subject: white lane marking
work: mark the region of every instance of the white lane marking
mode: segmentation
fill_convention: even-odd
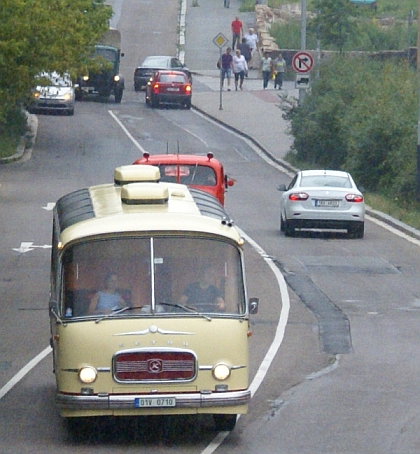
[[[208,148],[208,146],[209,146],[207,142],[196,134],[184,127],[180,124],[169,118],[165,118],[174,124],[178,127],[194,137],[200,141]]]
[[[21,380],[41,361],[49,354],[52,350],[50,346],[48,346],[28,363],[10,380],[0,390],[0,400]]]
[[[290,308],[290,300],[288,292],[287,285],[283,276],[271,257],[267,255],[263,249],[240,229],[242,235],[260,255],[266,262],[276,276],[280,291],[282,302],[282,306],[275,336],[250,386],[251,393],[251,397],[253,397],[263,381],[268,371],[270,366],[282,343],[289,314]],[[223,442],[230,432],[219,432],[218,434],[201,453],[203,454],[212,454]],[[239,414],[238,419],[241,418]]]
[[[369,215],[365,214],[365,218],[374,223],[382,227],[400,237],[416,245],[416,246],[420,246],[420,241],[417,239],[395,228],[384,222]]]
[[[13,248],[11,249],[20,253],[24,253],[29,252],[35,250],[35,248],[47,249],[51,249],[53,247],[50,245],[34,245],[33,242],[21,242],[21,244],[19,248]]]
[[[130,133],[127,129],[118,118],[112,111],[112,110],[107,111],[122,129],[124,132],[137,148],[143,153],[147,152],[146,151],[136,140]]]
[[[48,204],[44,207],[41,208],[45,210],[48,211],[52,211],[54,209],[55,205],[55,203],[46,203]]]

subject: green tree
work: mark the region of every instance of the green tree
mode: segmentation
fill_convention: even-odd
[[[308,27],[318,35],[321,41],[321,45],[332,45],[342,53],[347,42],[352,34],[357,33],[357,26],[353,18],[358,15],[358,9],[348,0],[314,0],[314,5],[316,13],[316,17],[309,21]]]
[[[19,108],[26,100],[35,82],[35,76],[42,71],[70,72],[73,76],[86,67],[94,43],[108,27],[113,10],[101,1],[83,0],[1,0],[0,5],[0,92],[0,135],[6,127],[12,112]]]
[[[370,191],[407,200],[414,200],[416,185],[416,130],[418,113],[417,82],[416,73],[403,64],[396,61],[381,62],[368,59],[342,55],[332,58],[320,66],[320,79],[313,84],[301,106],[291,104],[285,108],[285,118],[290,121],[290,132],[294,138],[293,153],[288,157],[299,166],[343,169],[351,172],[358,183]]]

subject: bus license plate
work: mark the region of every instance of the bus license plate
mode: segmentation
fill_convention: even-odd
[[[135,398],[135,407],[138,408],[147,408],[168,407],[175,407],[176,405],[176,399],[172,397],[164,397],[160,398]]]
[[[337,200],[315,200],[315,206],[318,207],[338,207],[339,205],[339,201]]]

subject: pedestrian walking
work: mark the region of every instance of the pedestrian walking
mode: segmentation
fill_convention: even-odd
[[[230,6],[230,0],[224,0],[224,6],[225,8],[229,8]]]
[[[261,60],[261,68],[263,79],[263,88],[266,89],[268,85],[268,82],[272,73],[273,68],[272,65],[272,60],[268,51],[265,51],[263,56]]]
[[[227,80],[227,90],[230,91],[230,83],[231,75],[233,67],[233,58],[231,54],[231,48],[229,47],[228,46],[225,52],[221,57],[221,63],[220,67],[221,71],[221,87],[223,90],[224,81],[226,77]]]
[[[249,68],[252,69],[253,67],[253,63],[252,58],[253,60],[253,55],[258,48],[258,38],[257,34],[254,33],[254,29],[250,27],[248,33],[244,35],[244,37],[250,49],[251,53],[251,57],[249,63]]]
[[[243,55],[247,63],[248,68],[249,67],[249,63],[251,59],[251,51],[249,46],[247,43],[245,38],[242,38],[242,42],[241,43],[238,47],[241,52],[241,55]],[[245,74],[245,77],[248,77],[248,70]]]
[[[242,34],[243,34],[243,25],[238,16],[236,16],[234,20],[231,22],[232,40],[232,49],[235,50],[235,44],[238,46],[240,42]]]
[[[248,66],[244,56],[241,53],[239,49],[237,49],[234,57],[233,58],[233,69],[235,80],[235,89],[237,92],[238,88],[238,81],[240,90],[242,90],[243,83],[245,75],[245,72],[249,71],[248,70]]]
[[[277,86],[279,90],[282,88],[283,80],[284,73],[286,72],[286,62],[283,57],[281,53],[279,53],[277,57],[277,58],[274,59],[272,64],[275,75],[274,87],[276,90]]]

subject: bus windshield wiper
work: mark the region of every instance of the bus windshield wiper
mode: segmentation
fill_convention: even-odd
[[[129,310],[141,309],[144,307],[142,306],[127,306],[120,309],[114,311],[108,314],[106,314],[95,320],[95,323],[99,323],[101,321],[105,319],[122,313]]]
[[[191,308],[192,307],[182,305],[178,303],[162,303],[158,303],[161,305],[179,308],[187,312],[193,313],[197,315],[200,315],[206,319],[210,321],[212,320],[211,317],[208,316],[199,312],[195,309]]]

